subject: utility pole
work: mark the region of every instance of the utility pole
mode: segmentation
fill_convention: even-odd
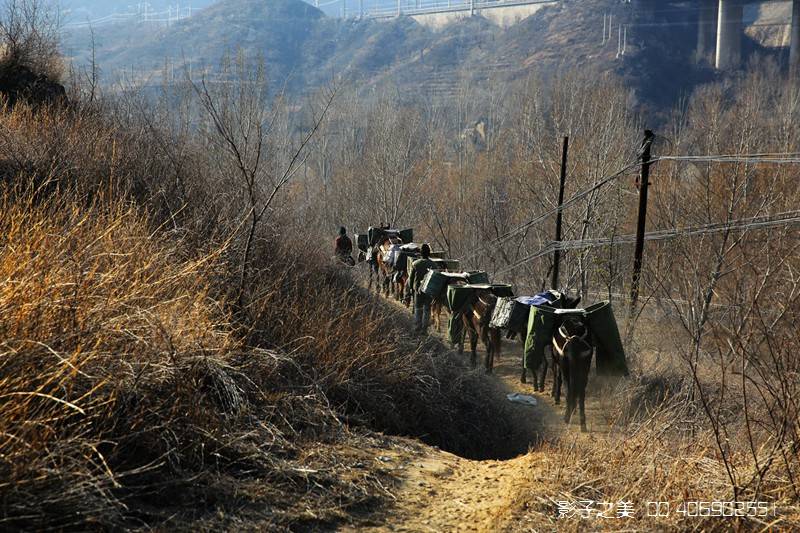
[[[641,273],[643,261],[644,241],[646,226],[646,220],[651,154],[651,149],[654,136],[652,130],[645,130],[644,135],[644,140],[642,144],[641,165],[641,180],[639,184],[639,203],[637,223],[637,230],[634,255],[633,273],[631,291],[631,321],[633,317],[638,299]]]
[[[563,139],[561,167],[560,174],[560,183],[558,203],[558,210],[556,218],[556,234],[555,239],[556,247],[562,241],[562,210],[564,198],[566,173],[567,169],[569,139],[566,135]],[[557,247],[554,252],[553,261],[553,268],[551,286],[552,289],[558,289],[559,279],[560,257],[560,251]]]

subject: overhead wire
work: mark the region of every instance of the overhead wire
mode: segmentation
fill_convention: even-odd
[[[641,164],[637,162],[628,165],[613,174],[603,178],[591,187],[576,194],[559,206],[545,212],[483,245],[469,254],[458,258],[459,261],[465,261],[477,256],[482,252],[495,248],[504,243],[514,236],[530,227],[567,208],[584,198],[603,186],[625,174],[633,168],[637,167]]]
[[[800,164],[800,152],[764,152],[766,153],[743,154],[697,155],[660,156],[653,158],[649,164],[653,164],[662,161],[709,162],[726,163],[740,162],[755,163],[784,164]],[[468,255],[462,256],[458,260],[463,262],[473,258],[485,251],[495,249],[506,242],[515,235],[576,203],[604,185],[624,174],[632,168],[640,166],[639,162],[628,165],[617,172],[604,178],[590,188],[580,192],[567,201],[560,207],[554,208],[534,218],[479,247]],[[540,255],[534,257],[528,256],[526,260],[535,259]],[[555,251],[548,248],[548,252]]]
[[[679,228],[666,229],[645,233],[644,240],[649,241],[667,240],[682,237],[712,234],[728,231],[744,231],[752,229],[762,229],[800,224],[800,209],[776,214],[735,220],[726,222]],[[600,247],[604,246],[635,243],[636,234],[628,234],[623,236],[603,238],[566,241],[552,241],[546,246],[535,252],[524,257],[496,273],[498,275],[511,271],[532,260],[551,253],[557,250],[562,251]]]
[[[796,164],[800,163],[800,153],[755,154],[723,155],[699,156],[686,155],[676,156],[660,156],[653,159],[653,162],[665,161],[704,162],[727,163],[734,163],[738,162],[749,163],[788,164]]]

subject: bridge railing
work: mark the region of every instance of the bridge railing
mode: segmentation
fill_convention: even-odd
[[[386,2],[377,7],[372,7],[361,12],[357,9],[348,8],[345,15],[349,18],[387,18],[404,15],[409,16],[442,13],[473,11],[496,8],[526,5],[555,3],[559,0],[422,0],[411,5],[405,0],[395,2]]]

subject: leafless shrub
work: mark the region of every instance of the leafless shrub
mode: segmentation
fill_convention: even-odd
[[[46,75],[54,81],[61,78],[61,57],[59,49],[59,18],[55,4],[49,0],[6,0],[0,11],[0,43],[2,43],[2,59],[0,66],[7,68],[17,66],[26,66],[38,74]]]

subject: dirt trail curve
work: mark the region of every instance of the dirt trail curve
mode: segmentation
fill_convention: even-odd
[[[515,504],[521,490],[532,490],[531,481],[535,476],[536,462],[524,455],[510,460],[469,460],[423,445],[418,452],[404,456],[399,455],[384,457],[386,461],[395,462],[402,483],[392,491],[396,501],[379,519],[380,525],[358,529],[375,532],[392,531],[425,532],[456,531],[499,531],[507,529],[516,509]],[[534,406],[513,404],[514,417],[519,423],[529,425],[524,434],[539,436],[539,441],[531,440],[530,447],[535,450],[541,443],[566,438],[571,440],[602,439],[607,436],[609,424],[602,415],[603,410],[596,396],[588,392],[586,405],[589,434],[580,433],[576,415],[568,428],[563,422],[563,405],[556,406],[548,393],[534,393],[531,384],[520,384],[521,345],[504,341],[504,354],[496,364],[494,374],[486,378],[498,380],[505,392],[520,392],[536,397],[538,404]],[[551,387],[548,376],[547,391]]]

